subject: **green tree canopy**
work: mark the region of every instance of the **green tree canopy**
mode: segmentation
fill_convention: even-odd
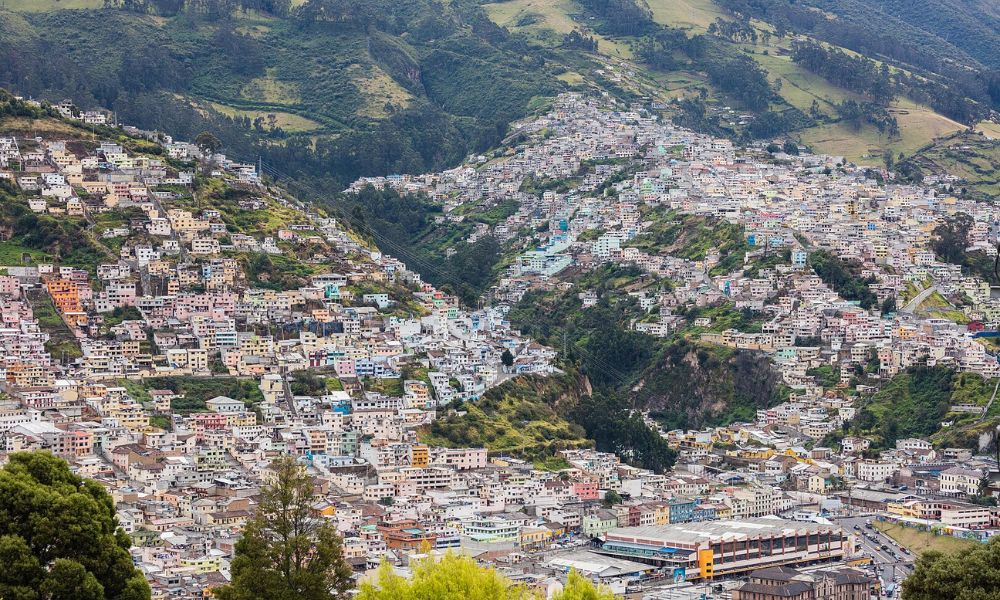
[[[209,132],[203,131],[196,136],[194,141],[197,146],[204,151],[216,153],[222,148],[222,143],[216,136]]]
[[[73,474],[65,461],[47,452],[13,453],[8,463],[0,472],[0,599],[13,600],[149,600],[150,589],[141,572],[135,568],[128,550],[131,544],[129,536],[118,526],[112,499],[100,485]]]
[[[615,597],[612,591],[605,587],[597,587],[574,570],[569,573],[567,582],[562,591],[558,593],[554,596],[553,600],[613,600]]]
[[[358,600],[541,600],[545,595],[522,585],[516,584],[493,569],[480,566],[470,557],[448,553],[439,562],[429,558],[413,564],[413,575],[409,580],[394,573],[387,561],[382,564],[374,581],[366,581],[360,585]],[[567,582],[563,589],[554,596],[552,600],[613,600],[614,596],[609,589],[595,587],[591,582],[574,571],[569,574]]]
[[[351,569],[343,557],[340,538],[332,524],[313,517],[311,508],[315,499],[312,479],[293,457],[284,457],[272,464],[272,482],[263,488],[257,514],[247,525],[235,549],[235,556],[231,566],[231,584],[215,590],[215,597],[221,600],[335,600],[347,597],[347,590],[352,586]]]
[[[996,600],[1000,599],[1000,539],[994,537],[988,544],[976,546],[959,552],[949,554],[933,551],[924,552],[918,560],[914,572],[903,583],[902,600]]]

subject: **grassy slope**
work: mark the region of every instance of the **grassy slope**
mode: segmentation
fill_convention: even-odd
[[[972,190],[983,194],[994,195],[1000,194],[1000,144],[996,141],[1000,136],[1000,126],[992,123],[982,123],[977,127],[987,135],[972,134],[965,132],[959,132],[938,141],[918,153],[918,163],[929,172],[946,172],[962,178],[968,182],[964,185]]]
[[[429,444],[452,447],[484,446],[492,453],[508,453],[531,458],[550,455],[560,449],[591,446],[579,427],[568,422],[563,416],[576,401],[583,390],[573,375],[542,377],[518,377],[490,390],[480,400],[465,403],[460,413],[442,411],[434,424],[420,433],[421,441]]]
[[[387,104],[398,108],[410,106],[418,99],[377,65],[363,43],[350,36],[300,36],[284,21],[252,15],[240,17],[237,28],[262,41],[267,49],[269,67],[265,73],[248,81],[227,74],[212,66],[197,76],[189,95],[201,108],[227,115],[254,118],[274,113],[278,126],[290,134],[308,135],[311,142],[355,127],[362,121],[385,119],[390,114]],[[901,138],[890,140],[868,125],[859,130],[837,123],[819,125],[799,132],[802,140],[818,150],[877,165],[884,149],[910,154],[940,136],[955,132],[960,125],[902,98],[893,105],[902,133]],[[594,35],[575,0],[511,0],[483,5],[492,21],[553,48],[559,45],[564,34],[577,28]],[[787,51],[788,39],[764,45],[760,42],[750,50],[772,80],[782,78],[781,95],[789,105],[806,112],[815,99],[827,116],[835,116],[833,104],[854,95],[808,72],[777,52],[780,44]],[[656,22],[703,34],[715,19],[727,16],[712,0],[647,0]],[[651,73],[640,69],[636,76],[644,81],[644,93],[667,99],[688,93],[692,87],[707,86],[700,73]],[[8,7],[37,13],[54,9],[92,7],[101,3],[96,0],[7,0]],[[600,54],[610,60],[632,57],[629,41],[598,36]],[[588,66],[566,58],[569,70],[560,77],[560,82],[579,87],[589,78]],[[210,31],[191,31],[178,35],[163,29],[178,42],[210,36]],[[759,28],[768,29],[768,24],[754,22]]]
[[[517,33],[523,33],[540,42],[552,45],[559,45],[563,35],[574,30],[588,30],[587,26],[573,17],[581,12],[581,8],[570,0],[509,0],[508,1],[483,5],[492,21]],[[594,36],[598,41],[598,51],[610,57],[628,58],[632,56],[630,48],[627,44],[604,37],[588,31],[589,35]]]
[[[927,551],[936,551],[944,553],[952,553],[974,546],[979,542],[942,535],[938,535],[895,524],[879,522],[874,522],[875,527],[915,554],[920,554]]]
[[[265,126],[267,126],[267,119],[269,114],[273,114],[276,118],[275,122],[277,127],[289,132],[296,132],[313,131],[322,127],[320,123],[299,115],[291,113],[276,111],[250,111],[242,110],[222,104],[213,102],[209,104],[213,109],[227,116],[234,117],[247,117],[252,121],[259,117],[265,119]]]
[[[67,9],[82,9],[101,8],[103,5],[103,0],[3,0],[3,5],[11,10],[29,12],[43,12],[52,10]]]
[[[899,98],[892,103],[890,109],[897,117],[901,134],[899,139],[890,139],[869,125],[858,131],[843,123],[825,124],[805,130],[802,134],[802,141],[816,148],[834,155],[842,155],[851,160],[866,164],[877,164],[881,162],[883,149],[890,149],[895,153],[912,154],[929,143],[963,129],[962,125],[934,112],[925,106],[919,105],[906,98]]]
[[[901,98],[892,103],[891,109],[898,119],[901,135],[897,140],[880,134],[873,126],[864,126],[860,130],[838,123],[820,124],[800,132],[802,141],[820,151],[843,156],[860,163],[880,164],[885,148],[897,153],[910,154],[939,137],[948,135],[960,129],[961,125],[905,98]],[[804,112],[816,101],[824,115],[836,118],[835,104],[847,99],[861,100],[857,95],[830,83],[793,62],[787,54],[790,44],[788,39],[777,41],[773,39],[766,46],[761,40],[755,45],[744,44],[772,81],[781,78],[782,84],[780,94],[788,104]],[[570,0],[545,1],[541,0],[514,0],[486,5],[491,18],[500,25],[524,32],[541,41],[557,42],[561,35],[575,28],[587,29],[579,16],[580,8]],[[692,33],[704,33],[716,18],[727,18],[723,10],[710,0],[647,0],[655,20],[659,23],[687,30]],[[645,74],[667,91],[659,95],[665,99],[680,96],[691,88],[708,85],[700,74],[680,72]],[[621,48],[627,42],[608,40],[599,36],[599,52],[612,56],[629,56]],[[580,83],[579,73],[572,73],[565,81],[574,84]],[[766,23],[754,22],[761,29],[770,28]]]
[[[38,321],[39,327],[42,331],[49,334],[50,340],[44,345],[52,357],[53,361],[60,362],[63,358],[72,359],[83,355],[78,341],[69,328],[59,315],[50,297],[44,291],[36,291],[27,295],[33,311],[34,318]]]
[[[652,11],[654,20],[662,24],[690,30],[695,33],[701,33],[707,31],[708,26],[716,19],[724,15],[723,11],[710,0],[647,0],[648,5]]]

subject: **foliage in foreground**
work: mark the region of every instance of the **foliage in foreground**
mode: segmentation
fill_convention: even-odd
[[[117,525],[113,500],[101,485],[73,474],[65,461],[47,452],[13,453],[9,462],[0,472],[0,597],[9,600],[149,600],[151,591],[141,572],[135,568],[128,550],[131,544],[129,536]]]
[[[952,554],[930,551],[923,553],[917,561],[915,571],[903,583],[902,600],[936,600],[946,598],[953,600],[995,600],[1000,598],[1000,540],[994,538],[987,544],[978,546]]]
[[[312,506],[316,500],[312,479],[293,457],[283,457],[272,464],[273,482],[262,489],[260,503],[255,518],[248,523],[236,548],[230,584],[214,591],[214,596],[220,600],[335,600],[346,598],[352,583],[350,567],[343,558],[340,538],[333,525],[312,516]]]
[[[408,579],[394,573],[388,562],[382,564],[375,582],[361,583],[358,600],[539,600],[545,596],[525,586],[516,584],[492,569],[481,567],[471,558],[449,553],[438,562],[428,559],[415,563],[412,578]],[[598,588],[577,573],[571,571],[564,589],[553,596],[553,600],[612,600],[614,596],[607,588]]]

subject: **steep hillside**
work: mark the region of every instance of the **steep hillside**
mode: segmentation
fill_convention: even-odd
[[[957,187],[965,188],[970,192],[986,196],[995,196],[1000,193],[1000,145],[997,141],[997,131],[990,130],[973,132],[963,131],[942,138],[918,150],[908,163],[916,168],[911,175],[916,176],[950,174],[962,179]]]
[[[700,343],[695,340],[705,329],[693,325],[699,317],[710,318],[713,324],[710,331],[719,332],[730,328],[748,332],[759,331],[761,322],[752,311],[740,311],[728,304],[689,310],[682,315],[684,321],[673,336],[655,337],[634,331],[630,326],[633,321],[651,318],[628,294],[669,289],[670,281],[647,278],[636,270],[609,266],[581,275],[570,272],[562,275],[574,284],[569,290],[545,293],[529,292],[509,314],[513,325],[556,348],[566,348],[562,358],[585,372],[596,389],[607,397],[610,405],[620,401],[633,408],[647,410],[667,428],[695,427],[753,419],[756,409],[772,406],[787,396],[787,391],[769,362],[750,351],[739,351]],[[584,308],[578,295],[587,289],[597,294],[597,304]]]
[[[444,4],[422,0],[390,2],[312,0],[290,13],[235,10],[232,14],[207,14],[185,9],[174,15],[152,3],[126,2],[121,9],[16,12],[0,9],[0,84],[23,94],[59,101],[67,97],[83,108],[101,106],[115,111],[121,120],[144,128],[161,129],[188,140],[204,129],[216,133],[231,153],[249,157],[259,154],[277,170],[318,180],[318,171],[342,184],[362,174],[428,170],[453,164],[471,151],[496,143],[510,120],[524,115],[535,96],[552,95],[563,87],[542,52],[495,26],[475,3],[468,1]]]
[[[24,94],[56,101],[69,98],[82,107],[104,106],[128,122],[190,139],[203,129],[217,134],[231,154],[247,159],[262,157],[273,175],[310,183],[296,191],[309,197],[318,185],[340,187],[360,175],[433,170],[459,162],[466,154],[496,145],[510,122],[543,105],[544,99],[566,89],[598,89],[627,100],[656,99],[668,104],[665,112],[689,127],[742,140],[790,135],[816,148],[860,161],[879,163],[885,149],[906,154],[989,114],[1000,99],[1000,86],[991,67],[993,13],[972,0],[950,0],[931,23],[916,23],[926,11],[911,3],[808,0],[832,16],[780,0],[557,0],[457,1],[321,0],[268,4],[270,12],[240,8],[254,4],[241,0],[222,1],[209,10],[198,3],[156,0],[123,0],[107,3],[76,0],[56,2],[7,2],[0,10],[0,83]],[[904,84],[883,106],[854,116],[842,103],[866,100],[853,85],[811,70],[793,57],[793,31],[853,50],[922,77]],[[895,45],[876,44],[868,21],[886,23]],[[922,47],[915,42],[930,37],[935,43]]]
[[[583,428],[567,421],[567,417],[583,396],[590,393],[589,384],[584,376],[571,373],[552,377],[524,377],[509,381],[488,391],[480,400],[443,410],[443,414],[422,432],[421,439],[427,443],[444,446],[468,447],[485,446],[492,452],[535,458],[553,454],[557,450],[591,445]]]
[[[1000,404],[990,402],[996,387],[996,380],[985,380],[980,376],[969,373],[960,374],[948,368],[917,366],[899,374],[884,384],[878,392],[863,402],[850,426],[851,433],[871,437],[880,448],[892,448],[897,440],[909,437],[929,438],[938,447],[963,447],[978,450],[993,441],[990,436],[1000,420]],[[978,406],[985,412],[963,411],[951,411],[958,405]]]
[[[996,74],[961,49],[901,18],[885,16],[891,8],[848,2],[830,2],[839,9],[840,20],[816,18],[823,13],[778,0],[690,0],[678,3],[655,0],[641,4],[649,10],[636,12],[637,26],[614,28],[590,3],[565,1],[553,3],[513,1],[486,5],[494,21],[559,50],[566,32],[577,29],[595,38],[598,52],[612,58],[630,55],[642,74],[655,83],[651,95],[666,102],[682,99],[681,103],[667,107],[667,113],[685,125],[719,135],[739,138],[790,135],[815,148],[868,164],[880,162],[885,152],[909,155],[938,137],[947,136],[990,114],[998,105]],[[808,38],[850,48],[850,57],[859,54],[900,68],[890,76],[891,94],[873,103],[857,82],[818,70],[799,59],[794,45]],[[890,23],[890,34],[899,42],[890,51],[871,41],[871,22]],[[957,0],[945,9],[965,18],[983,10]],[[928,37],[939,41],[933,50],[918,47]],[[845,65],[847,72],[864,72],[864,63]],[[748,120],[729,108],[756,116]],[[789,35],[792,30],[810,37]]]
[[[699,345],[681,339],[665,348],[651,364],[644,374],[635,397],[638,404],[650,410],[652,416],[668,429],[678,428],[691,429],[740,421],[754,421],[757,409],[769,408],[787,398],[787,390],[780,383],[780,377],[770,363],[751,351]]]

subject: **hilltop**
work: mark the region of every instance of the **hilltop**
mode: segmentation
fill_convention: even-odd
[[[789,136],[818,150],[877,165],[887,153],[908,155],[939,137],[949,135],[990,115],[997,102],[995,67],[986,56],[945,43],[933,47],[913,47],[916,34],[926,32],[903,18],[888,19],[909,55],[871,46],[867,12],[881,20],[888,8],[844,3],[839,28],[822,27],[781,2],[625,0],[504,1],[500,2],[407,0],[396,2],[310,0],[306,2],[225,2],[208,11],[196,3],[127,0],[102,9],[99,2],[8,2],[0,17],[0,85],[56,102],[68,97],[83,108],[104,107],[126,122],[189,139],[205,129],[216,134],[231,153],[249,161],[261,156],[274,176],[307,183],[296,191],[313,198],[316,186],[342,187],[360,175],[431,171],[459,163],[466,155],[499,145],[511,122],[543,109],[555,94],[568,90],[599,90],[626,100],[655,101],[666,114],[695,129],[744,141]],[[839,55],[811,63],[797,46],[816,44]],[[946,7],[967,19],[976,9],[955,1]],[[870,85],[878,79],[892,91],[886,96],[872,96]],[[977,26],[977,39],[988,40],[987,30]]]

